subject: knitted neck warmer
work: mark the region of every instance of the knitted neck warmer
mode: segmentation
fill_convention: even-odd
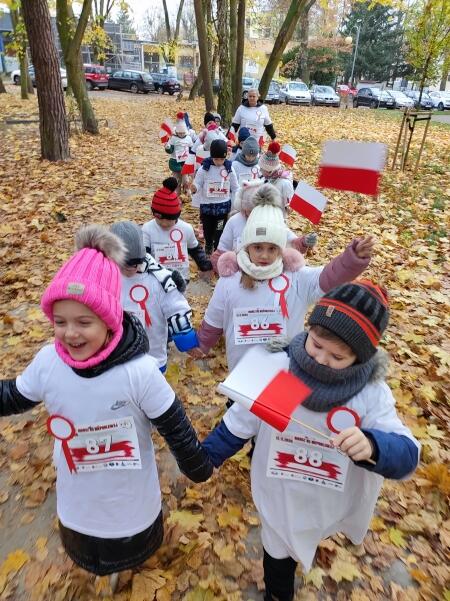
[[[74,369],[82,369],[94,367],[107,359],[118,345],[123,334],[123,329],[122,324],[114,333],[110,340],[94,355],[82,361],[75,360],[66,349],[59,340],[55,340],[55,349],[62,361]]]
[[[307,354],[304,346],[309,332],[304,332],[294,337],[289,346],[290,365],[289,370],[312,389],[311,396],[301,405],[308,409],[317,412],[326,412],[347,402],[355,395],[360,392],[371,378],[376,366],[376,355],[367,362],[362,364],[358,363],[343,369],[334,369],[320,364]]]
[[[243,153],[241,152],[236,156],[235,161],[249,167],[257,165],[259,160],[259,156],[257,156],[251,161],[247,161],[244,157]]]
[[[98,376],[110,369],[141,355],[148,353],[149,347],[148,337],[139,319],[132,315],[124,311],[123,326],[123,333],[118,344],[111,354],[104,360],[100,363],[93,366],[87,366],[84,368],[79,368],[72,367],[73,371],[78,375],[85,378],[90,378]]]
[[[237,254],[237,261],[239,266],[242,271],[256,280],[267,280],[279,276],[283,271],[283,260],[281,254],[271,265],[263,266],[258,266],[252,263],[246,249],[241,249]]]

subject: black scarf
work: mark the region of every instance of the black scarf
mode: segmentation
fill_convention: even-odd
[[[118,345],[111,354],[103,361],[97,365],[84,369],[72,368],[75,373],[81,377],[90,378],[98,376],[110,369],[141,355],[148,353],[149,349],[149,344],[147,336],[143,326],[138,318],[124,311],[123,318],[123,333]]]
[[[368,381],[372,379],[373,374],[377,367],[378,359],[377,354],[367,362],[362,364],[357,363],[343,369],[336,369],[321,365],[308,355],[305,349],[305,344],[308,333],[304,332],[294,337],[289,346],[290,365],[289,370],[313,390],[311,395],[302,405],[307,409],[318,412],[328,412],[333,408],[344,404],[364,388]]]

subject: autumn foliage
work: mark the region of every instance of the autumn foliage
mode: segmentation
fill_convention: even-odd
[[[393,390],[401,416],[423,445],[422,465],[412,481],[385,484],[369,534],[357,549],[338,535],[321,543],[314,568],[304,578],[297,600],[334,599],[345,601],[449,599],[447,561],[450,547],[448,413],[450,353],[449,332],[449,243],[446,218],[450,201],[449,174],[450,137],[448,126],[432,125],[417,178],[413,181],[407,173],[385,171],[379,198],[362,197],[351,193],[328,192],[329,203],[317,231],[319,238],[317,249],[308,259],[311,265],[321,264],[361,233],[374,233],[380,242],[368,276],[389,289],[392,318],[383,345],[392,357],[388,381]],[[73,250],[73,234],[82,223],[133,219],[140,223],[150,218],[150,196],[167,174],[166,156],[158,140],[159,122],[184,107],[198,129],[203,121],[201,102],[180,106],[154,97],[113,99],[106,96],[94,101],[96,115],[109,121],[97,137],[74,135],[70,141],[72,160],[61,164],[40,161],[37,124],[5,126],[1,118],[35,117],[38,108],[34,99],[22,103],[16,95],[0,96],[0,231],[1,248],[0,337],[1,377],[15,377],[52,334],[39,306],[40,296],[52,275]],[[161,439],[156,437],[166,529],[164,547],[138,571],[122,573],[114,599],[122,601],[217,600],[236,601],[261,598],[262,574],[258,521],[249,490],[249,461],[245,450],[231,460],[206,484],[192,485],[180,477]],[[75,566],[60,549],[57,535],[51,442],[45,428],[45,410],[40,407],[26,414],[0,420],[0,598],[21,601],[112,599],[107,579],[96,579]],[[314,185],[323,140],[342,138],[385,142],[393,152],[400,121],[383,111],[287,108],[283,106],[270,109],[280,141],[294,145],[298,153],[294,175]],[[167,376],[203,438],[220,418],[225,400],[214,389],[226,370],[222,346],[206,360],[197,362],[173,352]],[[196,324],[200,322],[210,294],[208,286],[199,286],[194,278],[189,295],[195,310]],[[291,215],[291,228],[304,234],[314,228],[306,221]],[[198,213],[186,203],[182,215],[198,227]]]

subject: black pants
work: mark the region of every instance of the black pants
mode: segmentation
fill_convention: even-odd
[[[203,227],[203,231],[205,242],[205,250],[207,254],[211,254],[213,250],[216,250],[221,236],[227,220],[227,215],[221,216],[217,216],[204,214],[200,214],[200,219]]]
[[[97,575],[103,576],[138,566],[155,553],[162,543],[163,539],[163,524],[162,511],[149,528],[133,536],[114,539],[108,539],[82,534],[64,526],[59,522],[60,536],[65,550],[71,559],[82,568]]]
[[[265,589],[266,587],[265,601],[292,601],[294,597],[294,591],[295,573],[297,562],[290,558],[276,559],[270,556],[264,548],[263,562]]]

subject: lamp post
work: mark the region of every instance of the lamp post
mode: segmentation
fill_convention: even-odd
[[[361,28],[361,24],[360,24],[356,26],[357,30],[357,33],[355,47],[353,60],[351,74],[350,79],[350,83],[353,87],[353,80],[355,64],[358,50],[360,32]]]

